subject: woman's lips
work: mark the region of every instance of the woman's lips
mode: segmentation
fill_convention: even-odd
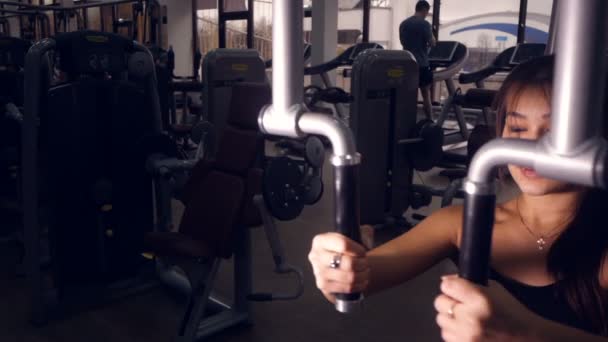
[[[521,168],[523,175],[529,178],[537,178],[539,177],[537,173],[536,173],[534,169],[530,168]]]

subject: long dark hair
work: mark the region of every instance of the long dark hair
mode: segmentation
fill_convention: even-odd
[[[605,221],[608,210],[608,192],[600,189],[586,189],[578,206],[575,217],[550,248],[547,263],[548,272],[555,278],[558,295],[564,298],[581,321],[587,322],[595,332],[608,337],[608,291],[602,288],[599,278],[608,249],[608,227],[604,227],[599,223]],[[554,60],[553,56],[545,56],[528,61],[515,68],[505,80],[496,97],[494,108],[497,113],[497,136],[501,136],[508,111],[525,91],[532,88],[543,90],[547,99],[551,100]],[[608,133],[604,128],[604,134]]]

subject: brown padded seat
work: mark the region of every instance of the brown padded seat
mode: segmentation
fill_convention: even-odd
[[[146,246],[152,251],[161,256],[176,256],[200,258],[229,257],[233,254],[233,240],[236,228],[243,228],[261,224],[261,219],[252,201],[253,196],[261,192],[261,180],[262,172],[257,166],[263,151],[264,139],[258,128],[257,121],[258,114],[262,107],[270,102],[270,87],[266,84],[241,83],[233,86],[233,97],[239,101],[232,101],[227,125],[221,135],[215,160],[202,160],[192,169],[190,178],[184,188],[182,199],[185,205],[185,210],[179,228],[179,233],[167,232],[149,234],[146,239]]]
[[[207,257],[214,256],[229,257],[232,251],[227,248],[227,243],[231,238],[233,228],[237,222],[242,205],[242,199],[245,192],[245,186],[243,180],[239,177],[214,171],[210,171],[202,182],[191,184],[191,190],[205,196],[197,196],[196,200],[188,204],[181,221],[179,233],[165,232],[148,234],[145,241],[148,248],[157,253],[163,255],[195,257]]]

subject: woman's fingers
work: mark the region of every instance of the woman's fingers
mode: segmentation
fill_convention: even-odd
[[[339,267],[340,270],[347,271],[360,272],[366,270],[368,267],[367,259],[363,257],[354,257],[350,255],[344,254],[340,255],[340,253],[324,250],[315,250],[309,255],[309,259],[313,265],[313,267],[322,268],[329,268],[330,264],[333,262],[336,257],[339,257],[340,262]]]
[[[458,302],[452,298],[446,295],[442,294],[438,296],[437,296],[434,302],[434,306],[436,311],[440,314],[448,314],[449,316],[450,310],[452,314],[455,318],[456,312],[455,313],[457,305],[458,307]]]
[[[330,251],[341,254],[356,256],[365,256],[367,250],[362,245],[357,243],[341,234],[335,233],[326,233],[315,236],[313,240],[312,246],[312,250],[325,250]]]

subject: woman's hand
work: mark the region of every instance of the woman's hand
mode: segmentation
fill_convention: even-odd
[[[456,341],[460,342],[475,341],[506,341],[529,340],[538,317],[526,308],[519,302],[498,283],[491,281],[488,287],[480,287],[455,275],[442,277],[441,290],[442,294],[435,299],[435,308],[438,313],[436,317],[437,323],[441,329],[442,338],[446,341]]]
[[[315,236],[309,256],[313,269],[316,280],[316,285],[330,302],[335,303],[335,298],[334,293],[343,293],[364,292],[369,284],[370,271],[366,256],[367,251],[365,247],[338,233],[326,233]],[[369,245],[371,242],[370,236],[372,233],[371,227],[362,227],[362,238],[365,244]],[[339,260],[339,266],[332,269],[331,264]]]

